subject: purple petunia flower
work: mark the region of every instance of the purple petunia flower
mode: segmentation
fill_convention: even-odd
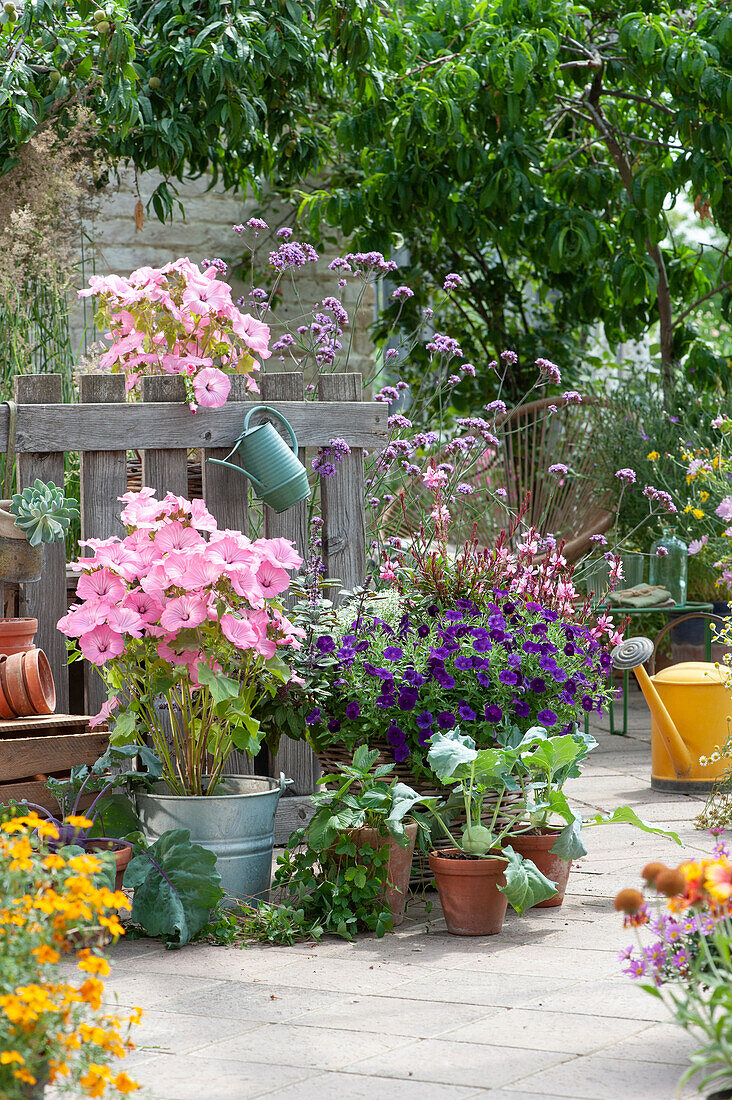
[[[484,716],[486,720],[492,723],[497,723],[503,718],[503,711],[499,705],[495,704],[487,704],[484,709]]]
[[[356,701],[352,701],[347,704],[346,709],[346,717],[351,720],[356,719],[360,714],[360,704]]]
[[[445,730],[453,728],[455,724],[455,715],[451,712],[447,711],[443,711],[438,714],[436,719],[438,727]]]
[[[316,707],[306,716],[305,720],[308,725],[313,725],[320,719],[322,712],[321,708]]]
[[[406,761],[410,755],[410,750],[405,742],[394,747],[393,755],[395,762],[400,763]]]
[[[540,711],[537,716],[537,719],[539,723],[545,726],[551,726],[557,724],[558,718],[556,714],[553,710],[547,708]]]
[[[461,719],[465,721],[474,721],[476,718],[476,713],[466,704],[461,704],[458,708],[458,713]]]
[[[513,709],[516,716],[522,718],[528,718],[530,714],[530,709],[529,704],[522,700],[514,700],[513,705]]]
[[[431,727],[433,722],[433,714],[429,711],[426,710],[421,712],[416,718],[416,724],[422,729],[427,729]]]
[[[400,659],[403,655],[403,650],[397,646],[389,646],[384,649],[384,658],[391,661]]]
[[[546,681],[541,677],[536,677],[529,681],[528,686],[531,691],[537,694],[545,693],[546,689]]]
[[[500,672],[498,677],[499,681],[505,685],[515,686],[518,683],[519,677],[517,673],[511,669],[505,669]]]

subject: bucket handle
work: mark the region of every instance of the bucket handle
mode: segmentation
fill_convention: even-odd
[[[285,774],[282,770],[279,776],[279,784],[280,794],[284,793],[285,788],[289,786],[294,786],[294,779],[286,779]]]
[[[265,405],[255,406],[255,407],[248,411],[245,417],[242,435],[240,439],[247,434],[249,427],[249,421],[254,414],[263,412],[268,414],[281,422],[286,429],[289,435],[291,448],[296,455],[299,447],[296,435],[290,423],[283,415],[273,408]]]

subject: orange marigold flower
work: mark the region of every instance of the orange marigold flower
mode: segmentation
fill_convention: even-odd
[[[98,1010],[101,1004],[101,996],[105,987],[102,982],[94,977],[89,977],[81,986],[78,991],[80,998],[89,1003],[94,1010]]]
[[[107,1084],[111,1079],[111,1072],[108,1067],[91,1063],[87,1073],[81,1077],[79,1082],[90,1097],[99,1097],[103,1095],[106,1089]]]
[[[93,821],[81,815],[70,815],[65,818],[65,823],[70,825],[74,828],[84,829],[92,827]]]
[[[62,869],[66,864],[65,859],[56,853],[51,853],[43,859],[43,866],[51,870]]]
[[[33,949],[32,954],[35,955],[39,963],[44,964],[52,964],[57,963],[60,959],[60,953],[46,944],[43,944]]]
[[[78,968],[81,970],[91,974],[98,974],[104,976],[108,976],[111,971],[110,965],[105,958],[94,955],[89,956],[81,959],[78,963]]]
[[[21,1068],[14,1071],[14,1077],[30,1085],[36,1084],[36,1077],[31,1072],[24,1068]]]
[[[139,1089],[140,1085],[130,1078],[125,1071],[119,1073],[112,1083],[117,1091],[124,1094],[133,1092]]]
[[[21,1066],[25,1064],[25,1059],[21,1053],[14,1050],[0,1052],[0,1065],[6,1065],[16,1063]]]

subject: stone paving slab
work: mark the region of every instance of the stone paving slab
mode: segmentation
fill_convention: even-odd
[[[381,940],[363,936],[353,945],[338,940],[281,948],[256,945],[241,949],[196,945],[168,952],[155,941],[122,942],[111,952],[116,963],[107,989],[118,992],[120,1004],[141,1004],[148,1014],[138,1034],[139,1048],[125,1067],[142,1083],[147,1100],[245,1100],[266,1095],[298,1100],[452,1100],[672,1100],[693,1041],[670,1022],[664,1006],[620,974],[617,955],[630,939],[611,903],[619,888],[638,884],[642,865],[653,857],[676,863],[686,854],[669,841],[618,825],[587,830],[588,855],[574,865],[564,907],[533,911],[520,918],[510,912],[500,936],[471,939],[448,936],[434,893],[412,902],[403,928]],[[645,819],[680,832],[689,856],[711,851],[711,839],[692,827],[701,800],[650,791],[650,724],[643,700],[631,695],[629,737],[612,737],[599,725],[594,731],[600,742],[581,779],[568,785],[568,793],[585,818],[627,802]],[[690,1085],[681,1096],[696,1095]]]

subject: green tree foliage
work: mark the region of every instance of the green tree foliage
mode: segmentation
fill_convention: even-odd
[[[344,97],[346,84],[355,95],[373,89],[382,55],[379,39],[373,36],[369,0],[282,0],[254,3],[242,0],[48,0],[8,1],[0,11],[0,177],[18,164],[18,148],[40,129],[52,126],[62,135],[70,128],[80,105],[93,113],[100,150],[113,162],[126,161],[141,170],[158,169],[164,177],[151,202],[160,219],[172,215],[175,182],[188,174],[211,170],[230,189],[268,177],[277,182],[299,178],[317,163],[328,135],[312,112],[323,94]]]
[[[516,348],[525,371],[538,353],[567,366],[577,357],[582,329],[601,321],[611,343],[640,336],[658,322],[660,335],[660,364],[667,387],[683,362],[702,384],[712,383],[727,368],[693,326],[698,304],[719,296],[723,316],[732,311],[732,164],[732,11],[727,4],[592,0],[582,5],[568,0],[405,0],[381,20],[389,51],[382,91],[369,88],[358,102],[346,101],[331,118],[338,151],[327,166],[325,186],[306,195],[302,206],[316,232],[324,219],[371,248],[402,244],[409,250],[413,287],[422,291],[410,304],[417,310],[448,269],[463,273],[469,288],[454,308],[464,350],[482,364],[504,346]],[[687,195],[699,214],[712,217],[722,245],[694,245],[670,231],[668,215],[679,195]],[[520,370],[511,382],[515,392],[522,392]]]

